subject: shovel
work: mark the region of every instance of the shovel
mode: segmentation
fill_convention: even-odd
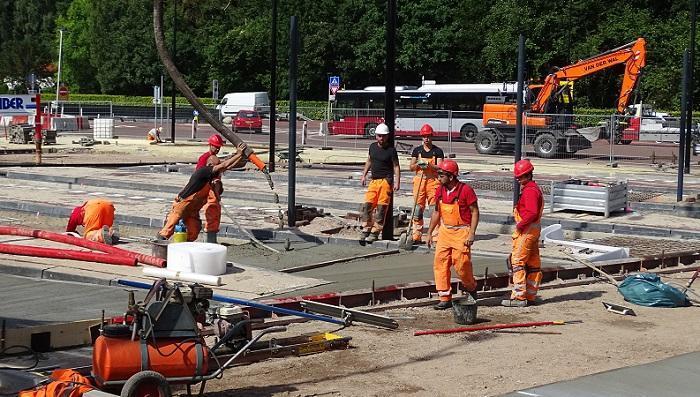
[[[406,250],[411,250],[413,247],[413,240],[411,235],[412,231],[413,221],[418,199],[418,194],[416,194],[414,199],[413,206],[410,217],[408,221],[409,222],[406,231],[401,233],[399,240],[399,249]],[[425,177],[423,171],[419,182],[418,193],[422,187]]]

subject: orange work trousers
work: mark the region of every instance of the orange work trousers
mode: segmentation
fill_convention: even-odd
[[[83,232],[84,238],[92,241],[105,242],[102,233],[103,226],[109,226],[111,235],[115,214],[115,209],[113,204],[111,201],[103,199],[92,199],[87,201],[84,207],[84,215],[83,219],[84,233]]]
[[[214,191],[211,188],[208,196],[207,201],[203,208],[205,220],[204,221],[204,231],[217,233],[220,229],[221,216],[222,210],[220,201]]]
[[[511,300],[523,300],[534,301],[537,294],[542,277],[539,248],[540,226],[537,224],[533,224],[524,232],[520,232],[516,230],[513,234],[513,243],[511,257],[511,261],[513,276],[513,290],[511,296]]]
[[[417,241],[422,240],[422,231],[424,224],[423,216],[426,206],[434,206],[436,191],[440,184],[436,178],[426,177],[422,178],[422,184],[421,181],[421,175],[420,173],[413,177],[413,195],[417,208],[414,209],[414,213],[412,229],[412,240]]]
[[[450,269],[453,265],[457,274],[467,291],[474,291],[477,287],[477,283],[473,275],[473,271],[471,259],[471,249],[464,244],[469,234],[469,226],[461,226],[458,228],[451,228],[444,225],[440,225],[433,266],[436,288],[440,301],[449,301],[452,299],[451,286],[451,271]]]
[[[181,218],[187,229],[187,241],[195,241],[201,230],[201,226],[200,211],[207,201],[210,190],[210,185],[208,184],[197,192],[185,198],[176,197],[168,214],[164,225],[159,234],[167,239],[173,235],[175,226]]]
[[[393,187],[388,179],[375,179],[370,182],[365,197],[365,203],[367,214],[366,220],[364,225],[365,229],[375,233],[382,230],[385,221],[387,217],[387,209],[390,202],[393,191]],[[376,208],[378,214],[374,214]]]

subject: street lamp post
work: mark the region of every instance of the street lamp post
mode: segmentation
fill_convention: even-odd
[[[56,106],[56,114],[58,117],[58,105],[60,85],[61,71],[62,49],[63,33],[63,29],[59,29],[60,38],[59,39],[59,49],[58,68],[56,88],[56,98],[55,102]]]

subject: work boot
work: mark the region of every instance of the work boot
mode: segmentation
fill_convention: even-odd
[[[501,306],[508,307],[526,307],[529,305],[528,304],[527,300],[506,299],[505,299],[501,301]]]
[[[477,291],[475,290],[471,291],[467,291],[468,294],[472,297],[475,302],[477,301]]]
[[[452,301],[441,301],[432,307],[436,310],[445,310],[450,308],[454,305],[452,305]]]
[[[362,231],[361,234],[359,241],[362,243],[366,242],[367,238],[370,234],[370,232],[368,231]]]
[[[112,245],[112,239],[109,228],[106,224],[102,228],[101,232],[102,236],[102,239],[105,244]]]
[[[218,244],[217,239],[217,232],[206,232],[206,243],[209,243]]]
[[[373,243],[373,242],[378,240],[379,238],[379,232],[373,232],[368,234],[370,235],[366,237],[365,240],[368,243]]]
[[[116,245],[120,240],[120,234],[119,227],[117,226],[113,226],[111,230],[111,233],[112,245]]]

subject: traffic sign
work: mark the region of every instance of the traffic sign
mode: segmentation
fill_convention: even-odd
[[[68,99],[69,92],[70,92],[68,87],[64,85],[62,85],[59,89],[58,95],[59,93],[59,99],[63,100]]]

